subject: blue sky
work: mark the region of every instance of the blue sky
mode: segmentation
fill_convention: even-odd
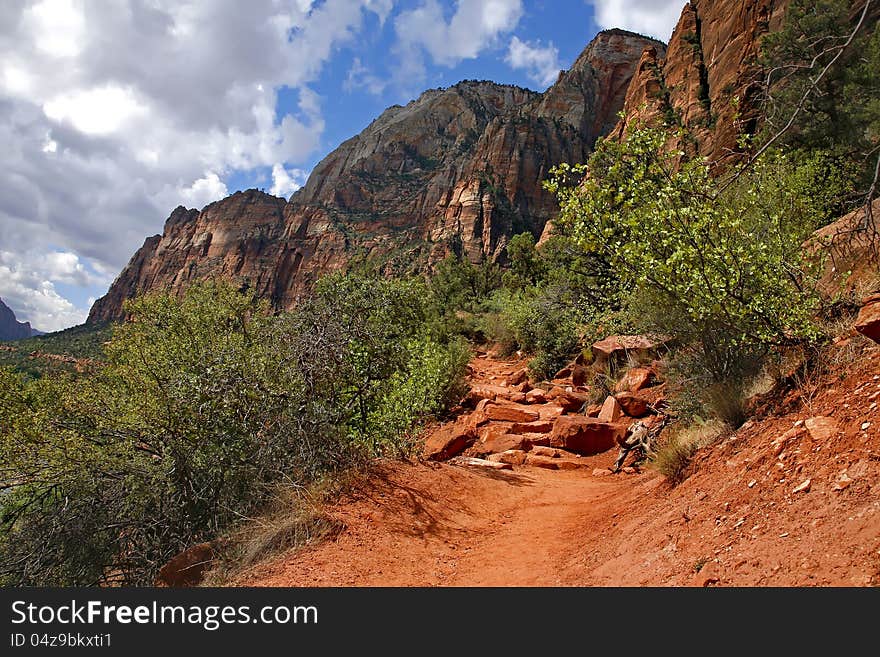
[[[0,161],[0,293],[19,318],[42,330],[56,330],[83,322],[93,299],[101,295],[147,236],[161,232],[165,217],[179,204],[199,208],[236,190],[257,187],[288,198],[302,184],[315,164],[344,140],[358,133],[389,105],[406,103],[428,88],[445,87],[467,78],[488,79],[543,91],[602,28],[622,27],[667,40],[685,0],[255,0],[245,3],[234,0],[37,0],[0,4]]]

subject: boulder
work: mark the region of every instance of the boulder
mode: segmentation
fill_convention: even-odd
[[[531,454],[535,456],[540,456],[554,458],[559,458],[561,455],[558,449],[552,448],[548,446],[536,446],[531,450]]]
[[[494,401],[499,396],[503,397],[511,393],[508,389],[502,386],[488,385],[481,384],[473,386],[466,396],[465,401],[469,406],[476,406],[482,400]]]
[[[471,416],[460,418],[455,422],[439,427],[426,439],[422,454],[426,459],[441,461],[451,458],[459,454],[476,441],[476,429],[471,420]]]
[[[481,400],[477,405],[474,411],[470,414],[460,419],[464,420],[472,428],[476,431],[481,426],[489,422],[489,419],[486,414],[486,409],[491,402],[487,400]]]
[[[477,455],[482,455],[505,452],[511,450],[523,450],[530,445],[527,438],[522,435],[505,433],[505,427],[493,427],[488,430],[482,439],[472,447],[471,452]]]
[[[192,546],[174,557],[160,569],[154,585],[158,587],[193,587],[200,584],[205,573],[212,565],[216,557],[215,552],[211,543],[207,542]]]
[[[526,404],[540,404],[545,403],[547,399],[545,391],[540,389],[534,389],[526,392]]]
[[[550,442],[550,433],[526,433],[521,435],[525,443],[525,448],[537,446],[549,446]]]
[[[523,465],[526,461],[528,455],[525,451],[519,450],[510,450],[503,452],[489,455],[487,458],[488,461],[513,465]]]
[[[650,368],[632,368],[625,373],[623,377],[619,380],[615,387],[615,392],[637,392],[652,385],[656,378],[654,370]]]
[[[547,403],[542,405],[534,407],[539,414],[540,419],[550,419],[554,420],[565,412],[561,406],[554,403]]]
[[[652,337],[641,335],[614,335],[597,342],[592,345],[595,366],[603,366],[609,364],[619,365],[626,362],[630,356],[640,362],[649,361],[658,356],[660,351],[670,342],[670,338],[660,337]]]
[[[597,419],[581,416],[561,416],[556,421],[550,437],[550,445],[583,455],[591,455],[600,453],[608,450],[615,446],[618,438],[622,438],[626,430],[625,426],[601,421]]]
[[[839,427],[837,421],[833,418],[825,416],[817,416],[809,419],[805,421],[805,425],[812,439],[818,441],[825,441],[836,436],[839,431]]]
[[[529,433],[542,434],[551,433],[553,426],[553,420],[545,419],[540,419],[532,422],[514,423],[510,428],[509,433],[518,434],[524,434]]]
[[[555,400],[559,396],[565,394],[565,388],[559,385],[555,385],[548,390],[545,395],[548,400]]]
[[[589,395],[585,393],[575,391],[570,388],[564,388],[557,386],[550,391],[549,398],[566,412],[578,412],[583,406],[589,402]]]
[[[615,394],[615,398],[626,415],[635,418],[640,418],[645,416],[648,412],[649,402],[643,398],[628,392]]]
[[[875,342],[880,343],[880,292],[863,299],[863,304],[854,326],[857,331]]]
[[[608,396],[603,404],[598,416],[598,419],[603,422],[613,423],[619,420],[623,412],[621,407],[617,400],[612,396]]]
[[[529,372],[527,368],[523,368],[519,370],[508,376],[506,382],[508,386],[516,386],[528,381],[529,377]]]

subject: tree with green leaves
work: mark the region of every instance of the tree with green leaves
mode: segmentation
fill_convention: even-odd
[[[819,303],[812,286],[812,273],[802,251],[803,240],[828,217],[829,207],[840,192],[834,176],[821,160],[795,161],[777,152],[769,153],[722,194],[704,159],[682,160],[685,154],[666,151],[669,136],[661,130],[633,123],[626,141],[602,141],[586,165],[557,167],[546,187],[557,194],[561,207],[560,224],[584,252],[597,255],[610,266],[616,283],[628,299],[642,298],[642,315],[647,308],[646,293],[658,311],[653,316],[656,331],[673,333],[699,348],[702,366],[715,382],[741,376],[745,355],[763,352],[768,348],[814,337],[816,332],[812,319]]]
[[[792,0],[787,7],[782,28],[765,36],[762,42],[761,62],[766,71],[764,90],[764,127],[758,141],[810,153],[820,151],[837,162],[852,178],[853,188],[842,200],[852,205],[874,195],[880,170],[880,33],[877,29],[880,7],[876,0]]]

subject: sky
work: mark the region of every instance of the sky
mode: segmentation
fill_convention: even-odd
[[[178,204],[199,209],[236,191],[256,187],[286,198],[303,185],[311,169],[340,143],[361,131],[389,105],[407,103],[428,88],[447,87],[463,79],[488,79],[544,91],[573,61],[600,29],[617,27],[668,40],[685,0],[248,0],[1,0],[0,15],[0,296],[21,320],[47,332],[83,323],[94,299],[102,295],[147,236],[161,233],[165,219]]]

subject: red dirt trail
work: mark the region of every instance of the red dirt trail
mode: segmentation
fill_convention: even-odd
[[[678,586],[682,585],[785,586],[880,586],[880,382],[880,348],[859,337],[839,346],[857,354],[839,373],[829,374],[809,400],[796,390],[777,403],[771,416],[755,420],[697,453],[688,479],[674,488],[653,470],[599,477],[591,475],[593,468],[609,468],[617,453],[610,452],[587,458],[585,469],[559,471],[517,465],[511,472],[436,463],[382,461],[369,479],[325,511],[344,527],[334,538],[289,551],[256,565],[237,579],[236,585],[259,586]],[[841,430],[820,440],[807,433],[791,440],[780,454],[772,441],[801,421],[817,416],[833,417]],[[496,383],[523,363],[477,359],[472,368],[474,383]],[[809,478],[809,490],[793,492]]]

